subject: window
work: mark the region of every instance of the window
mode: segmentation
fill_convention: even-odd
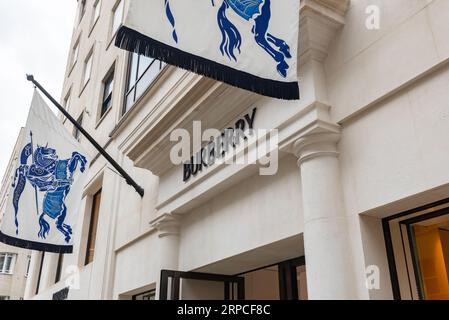
[[[428,204],[418,208],[395,214],[383,219],[383,225],[388,259],[390,264],[394,263],[395,267],[391,272],[391,279],[394,298],[400,300],[449,300],[449,203],[446,201]]]
[[[93,12],[92,27],[95,25],[100,16],[101,10],[101,0],[97,0],[94,4],[93,8]]]
[[[27,257],[27,262],[26,271],[24,276],[27,277],[28,277],[30,269],[31,263],[31,257],[29,254]]]
[[[163,63],[157,60],[133,53],[130,57],[128,71],[128,80],[126,92],[125,96],[125,100],[124,113],[130,110],[134,104],[142,95],[156,78],[162,69],[164,65]]]
[[[0,296],[0,301],[9,300],[10,300],[10,297],[8,296]]]
[[[62,270],[64,259],[64,254],[59,254],[57,268],[56,270],[55,283],[57,283],[61,280]]]
[[[41,259],[40,263],[38,276],[37,281],[36,290],[35,294],[37,295],[39,292],[41,280],[43,268],[44,260],[45,256],[45,252],[42,252]]]
[[[91,52],[85,61],[84,75],[83,84],[83,88],[89,81],[91,76],[92,68],[92,60],[93,56],[92,52]]]
[[[449,300],[449,215],[421,221],[411,224],[409,228],[410,241],[415,263],[416,277],[421,299],[430,300]]]
[[[76,127],[74,127],[73,135],[76,140],[79,141],[81,140],[81,135],[79,129]],[[78,117],[77,122],[80,126],[82,126],[83,120],[83,113]]]
[[[86,0],[81,0],[80,3],[80,7],[79,12],[80,12],[79,17],[79,21],[80,23],[85,13],[86,9]]]
[[[1,253],[0,256],[0,274],[12,274],[13,272],[14,265],[16,256],[15,254],[3,253]]]
[[[293,300],[308,299],[306,277],[305,256],[278,263],[274,265],[248,271],[234,276],[193,272],[184,272],[165,270],[161,271],[159,298],[161,300],[199,300],[203,299],[216,300]],[[138,299],[141,295],[133,296],[134,301]]]
[[[113,17],[111,35],[113,36],[115,35],[119,28],[122,23],[123,17],[123,13],[124,9],[123,0],[120,0],[113,10]]]
[[[112,69],[108,74],[104,81],[103,82],[104,89],[103,94],[100,117],[101,117],[108,111],[112,104],[112,99],[114,83],[114,69]]]
[[[71,97],[70,91],[65,98],[64,101],[64,107],[66,111],[70,111],[70,107]]]
[[[101,198],[101,190],[93,196],[93,200],[91,213],[89,229],[87,246],[86,255],[85,265],[87,265],[94,261],[94,257],[95,245],[97,230],[98,221],[100,208]]]
[[[155,300],[155,296],[156,292],[155,290],[151,290],[151,291],[144,292],[140,294],[133,296],[133,300],[147,301],[154,300]]]
[[[80,42],[78,39],[75,45],[72,49],[72,65],[73,67],[76,63],[78,59],[79,53],[79,42]]]

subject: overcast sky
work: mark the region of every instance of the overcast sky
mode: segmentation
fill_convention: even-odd
[[[67,58],[76,11],[77,4],[76,0],[0,0],[0,179],[2,178],[8,162],[18,134],[21,127],[25,125],[27,115],[33,92],[33,87],[26,79],[25,75],[30,72],[58,101],[60,99]]]

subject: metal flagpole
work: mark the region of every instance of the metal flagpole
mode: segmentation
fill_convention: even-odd
[[[81,134],[86,137],[86,138],[99,152],[119,173],[124,178],[127,183],[135,189],[138,194],[142,197],[144,196],[144,189],[135,182],[115,160],[100,146],[92,136],[87,133],[84,129],[48,92],[34,79],[33,75],[27,75],[27,80],[31,82],[49,99],[68,120],[78,129]]]

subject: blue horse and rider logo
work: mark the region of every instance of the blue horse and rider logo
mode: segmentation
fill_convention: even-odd
[[[222,41],[219,48],[222,55],[237,62],[236,52],[241,53],[242,36],[236,26],[230,21],[226,15],[227,9],[231,9],[240,17],[249,22],[253,22],[252,33],[256,42],[266,53],[270,55],[277,64],[276,68],[278,72],[282,77],[286,78],[288,72],[289,66],[285,59],[292,59],[289,45],[283,40],[275,36],[268,32],[271,15],[271,0],[222,0],[222,3],[218,11],[217,18],[218,25],[222,36]],[[176,30],[176,21],[170,6],[170,0],[165,0],[166,15],[173,28],[172,37],[177,44],[179,40]],[[215,6],[215,0],[211,0],[213,6]]]
[[[85,171],[87,162],[86,157],[77,152],[73,152],[70,159],[60,160],[55,149],[50,148],[48,146],[37,146],[36,150],[33,150],[33,135],[30,131],[31,142],[26,145],[21,152],[20,161],[20,165],[16,171],[12,187],[14,188],[13,201],[13,205],[15,212],[15,218],[16,234],[19,235],[19,221],[18,216],[21,196],[25,189],[27,180],[35,191],[35,195],[37,215],[40,215],[39,220],[40,229],[37,236],[42,239],[46,239],[50,231],[50,225],[45,219],[45,217],[55,220],[57,229],[62,233],[67,243],[70,242],[72,234],[72,227],[64,222],[69,212],[65,202],[74,181],[74,176],[78,167],[82,174]],[[44,193],[42,207],[39,211],[38,192]],[[32,163],[28,164],[31,156]]]

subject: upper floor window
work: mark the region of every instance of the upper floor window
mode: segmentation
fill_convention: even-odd
[[[64,99],[64,106],[65,110],[70,112],[70,108],[71,96],[70,92],[69,92]]]
[[[108,74],[103,82],[104,88],[102,101],[100,118],[101,117],[109,110],[109,109],[112,105],[112,101],[114,82],[114,69],[112,69]]]
[[[93,12],[91,24],[91,28],[93,28],[100,17],[101,9],[101,0],[98,0],[94,3],[93,8]]]
[[[86,0],[82,0],[80,1],[79,14],[79,21],[80,23],[86,11]]]
[[[119,2],[118,2],[113,10],[113,16],[111,33],[113,36],[117,32],[119,28],[122,23],[124,11],[124,2],[123,0],[119,0]]]
[[[31,261],[31,257],[32,259],[31,255],[28,255],[27,258],[27,262],[25,275],[23,276],[28,277],[30,271]]]
[[[124,113],[126,113],[142,95],[159,74],[162,69],[164,65],[161,61],[133,53],[130,57],[128,71],[128,80],[126,92],[125,96],[125,100]]]
[[[80,130],[76,127],[74,127],[73,135],[76,140],[79,141],[80,141],[81,137]],[[83,120],[83,113],[78,117],[77,122],[80,126],[82,126]]]
[[[101,200],[101,190],[93,196],[92,207],[90,218],[89,230],[88,234],[87,245],[85,265],[87,265],[94,261],[95,246],[97,231]]]
[[[0,253],[0,273],[3,274],[11,274],[14,272],[13,271],[15,260],[16,255],[14,254],[4,253]]]
[[[74,47],[72,49],[72,66],[75,65],[78,59],[79,53],[79,45],[80,41],[78,39],[77,42],[76,42]]]
[[[42,275],[44,262],[45,256],[45,252],[42,252],[41,256],[40,257],[40,261],[38,274],[36,288],[35,294],[37,295],[39,293],[41,281],[42,279]]]
[[[83,88],[89,81],[91,76],[92,68],[92,62],[93,56],[92,52],[91,52],[85,61],[84,71]]]
[[[57,283],[61,280],[62,274],[62,269],[64,261],[64,254],[59,254],[57,267],[56,272],[55,279],[55,283]]]

